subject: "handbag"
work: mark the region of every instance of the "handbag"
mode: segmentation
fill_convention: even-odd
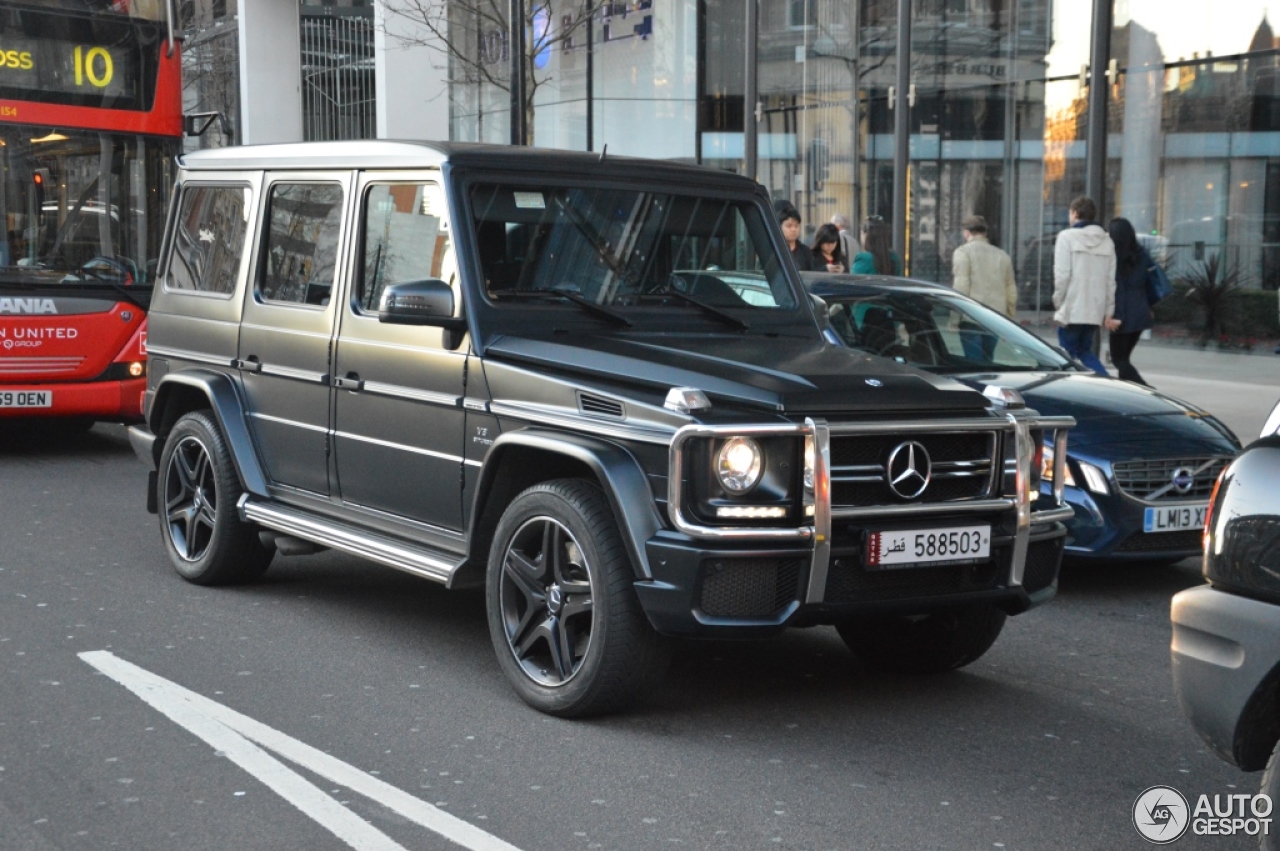
[[[1149,305],[1153,307],[1160,302],[1172,295],[1172,286],[1167,275],[1162,267],[1155,262],[1148,268],[1145,283],[1146,294]]]

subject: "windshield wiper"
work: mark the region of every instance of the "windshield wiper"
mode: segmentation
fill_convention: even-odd
[[[618,326],[629,328],[633,326],[632,321],[624,316],[589,300],[576,293],[563,289],[534,289],[530,290],[517,290],[494,293],[491,297],[496,300],[519,299],[557,300],[562,299],[566,300],[577,305],[593,315],[607,320]]]
[[[90,268],[86,266],[77,270],[77,274],[81,273],[86,274],[96,282],[110,287],[117,292],[127,301],[145,310],[146,306],[137,299],[134,294],[120,285],[98,274]]]
[[[738,330],[748,331],[751,327],[749,323],[721,309],[669,287],[662,290],[643,294],[640,298],[663,298],[671,296],[701,310],[707,314]]]

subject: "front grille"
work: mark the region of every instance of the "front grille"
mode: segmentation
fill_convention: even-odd
[[[1113,470],[1116,483],[1123,492],[1140,500],[1149,501],[1208,499],[1219,475],[1229,462],[1230,458],[1200,457],[1165,459],[1147,459],[1114,463]],[[1193,473],[1193,482],[1189,490],[1179,491],[1174,485],[1174,477],[1180,470]]]
[[[1151,533],[1137,532],[1131,535],[1116,548],[1115,553],[1122,554],[1161,552],[1198,552],[1202,550],[1202,531],[1198,529],[1171,532]]]
[[[703,562],[703,577],[699,607],[704,614],[715,617],[764,619],[775,617],[797,598],[804,561],[800,559],[776,559],[764,558],[738,559],[722,558]]]
[[[914,502],[932,503],[985,498],[991,494],[998,442],[996,433],[980,431],[894,435],[833,435],[831,439],[831,464],[832,504],[836,507],[859,507],[899,503],[905,501],[891,490],[887,481],[887,465],[894,449],[908,439],[924,445],[930,457],[932,476],[927,488]]]
[[[48,357],[0,357],[0,375],[35,376],[77,372],[84,359],[80,356]]]
[[[860,557],[843,557],[834,559],[829,568],[824,600],[828,603],[849,603],[891,600],[966,593],[994,588],[998,581],[1003,552],[993,548],[992,561],[974,565],[930,567],[868,571],[863,568]]]
[[[1023,587],[1029,593],[1034,593],[1050,586],[1056,579],[1060,565],[1065,538],[1058,537],[1048,540],[1029,543],[1023,577]]]

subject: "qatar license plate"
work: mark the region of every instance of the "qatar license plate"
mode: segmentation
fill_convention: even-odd
[[[1201,504],[1154,507],[1147,507],[1144,512],[1144,533],[1155,533],[1204,528],[1208,504]]]
[[[868,537],[865,565],[866,570],[880,570],[906,568],[927,565],[931,566],[972,564],[990,558],[991,528],[988,524],[975,526],[872,532]]]
[[[0,390],[0,408],[45,408],[52,407],[53,401],[53,391],[20,391]]]

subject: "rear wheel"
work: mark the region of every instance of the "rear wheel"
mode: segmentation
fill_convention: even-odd
[[[565,479],[538,484],[522,492],[506,509],[495,533],[488,566],[487,605],[491,638],[502,669],[520,697],[532,706],[555,716],[576,717],[602,714],[634,705],[651,690],[666,669],[670,649],[647,621],[634,590],[635,575],[604,493],[592,482]]]
[[[162,538],[174,567],[184,579],[199,585],[217,585],[248,581],[259,577],[267,568],[274,552],[262,545],[255,529],[237,517],[236,502],[241,493],[238,477],[228,449],[219,428],[208,411],[196,411],[180,418],[167,437],[159,467],[157,500]]]
[[[851,651],[872,669],[883,672],[917,674],[937,674],[963,667],[977,660],[992,646],[999,635],[1006,619],[1005,613],[993,606],[983,604],[917,616],[900,616],[863,619],[838,625],[837,630]]]

